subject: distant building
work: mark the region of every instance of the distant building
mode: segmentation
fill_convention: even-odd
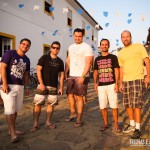
[[[95,56],[97,56],[98,50],[97,51],[98,40],[97,42],[98,36],[98,31],[103,29],[101,27],[91,16],[77,0],[21,0],[23,1],[15,0],[0,0],[0,57],[8,50],[12,49],[16,49],[19,43],[22,38],[29,38],[32,43],[30,50],[27,54],[31,60],[31,67],[35,68],[38,60],[41,55],[45,54],[49,51],[50,45],[53,41],[58,40],[62,46],[60,51],[59,56],[65,61],[67,54],[67,50],[69,45],[73,43],[73,39],[72,37],[74,28],[81,27],[85,30],[84,35],[84,41],[90,44],[93,48]]]

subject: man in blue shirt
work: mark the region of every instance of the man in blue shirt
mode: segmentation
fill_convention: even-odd
[[[16,123],[17,113],[22,109],[23,101],[24,88],[24,84],[27,85],[28,83],[30,67],[30,62],[29,58],[25,55],[28,51],[31,45],[31,41],[28,39],[22,39],[20,42],[19,48],[16,50],[9,50],[4,54],[2,58],[1,63],[2,86],[1,95],[4,102],[4,114],[6,115],[6,119],[8,124],[9,129],[9,133],[11,136],[11,142],[13,143],[19,140],[20,140],[20,136],[18,136],[24,132],[18,131],[16,129]]]

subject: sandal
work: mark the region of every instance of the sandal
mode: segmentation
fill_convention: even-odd
[[[16,131],[16,135],[23,135],[25,132],[17,130]],[[10,135],[10,132],[8,132],[8,135]]]
[[[45,125],[45,129],[55,129],[56,128],[55,124],[51,123],[50,125]]]
[[[16,137],[11,139],[12,144],[13,143],[17,142],[22,138],[20,136],[16,136]]]
[[[117,133],[120,133],[121,131],[122,130],[118,127],[114,127],[114,131]]]
[[[104,130],[108,129],[108,126],[104,126],[106,125],[103,126],[98,130],[102,131],[106,131]]]
[[[34,126],[29,130],[32,132],[36,132],[39,128],[40,127],[36,127]]]
[[[17,130],[16,133],[16,135],[23,135],[25,132]]]
[[[81,127],[82,125],[82,123],[77,123],[77,121],[74,125],[75,128]]]
[[[76,117],[71,117],[73,118],[67,118],[66,117],[65,122],[76,122]]]

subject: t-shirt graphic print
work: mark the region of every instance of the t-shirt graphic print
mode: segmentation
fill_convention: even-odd
[[[116,56],[111,54],[110,54],[106,56],[98,56],[95,60],[94,66],[94,70],[98,70],[98,80],[99,86],[114,84],[115,82],[115,73],[114,69],[117,68],[119,68],[118,60]]]

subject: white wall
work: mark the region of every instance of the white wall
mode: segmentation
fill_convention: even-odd
[[[60,42],[62,46],[59,55],[65,62],[68,46],[73,43],[73,38],[69,37],[70,33],[69,31],[69,27],[67,25],[67,13],[63,13],[63,8],[67,7],[71,9],[73,14],[73,26],[72,28],[74,29],[78,27],[82,27],[82,20],[86,23],[86,27],[87,25],[91,26],[91,30],[86,30],[86,35],[83,40],[91,45],[95,45],[96,48],[97,44],[97,41],[92,42],[91,37],[92,29],[96,30],[95,31],[95,36],[98,37],[98,33],[96,29],[81,15],[69,4],[64,0],[53,0],[53,2],[54,12],[53,10],[54,17],[52,17],[44,13],[44,1],[42,0],[24,0],[20,1],[16,0],[0,0],[0,32],[13,35],[16,36],[16,49],[22,37],[23,38],[28,38],[31,40],[32,44],[30,50],[27,54],[27,55],[31,60],[31,67],[35,68],[38,60],[42,55],[43,53],[43,44],[49,44],[49,45],[54,41],[56,40]],[[34,5],[36,5],[40,6],[38,10],[34,10]],[[56,36],[53,36],[53,32],[56,30],[59,30]],[[19,3],[24,4],[24,8],[19,8]],[[87,40],[85,39],[87,35],[91,39]],[[97,51],[98,50],[94,51],[96,57],[97,55]],[[45,32],[43,35],[40,33]]]

